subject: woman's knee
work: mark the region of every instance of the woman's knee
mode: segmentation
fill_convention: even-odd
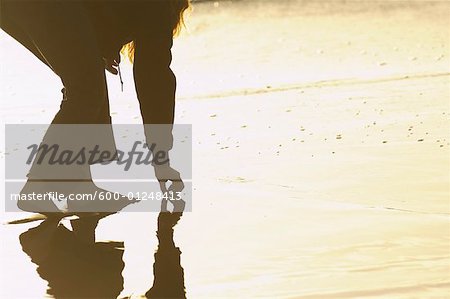
[[[85,102],[83,101],[88,101],[92,103],[105,100],[107,96],[107,90],[106,79],[104,69],[100,69],[96,69],[83,72],[78,72],[74,71],[69,74],[65,76],[61,76],[62,80],[65,90],[67,100],[71,101],[75,100]]]

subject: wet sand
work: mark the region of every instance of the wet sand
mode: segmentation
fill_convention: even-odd
[[[118,254],[121,244],[99,249],[110,252],[112,272],[122,273],[124,288],[119,297],[144,295],[154,284],[154,261],[157,256],[159,269],[170,269],[168,276],[156,269],[159,290],[185,288],[187,298],[443,298],[450,292],[450,225],[449,220],[450,138],[449,134],[450,22],[445,13],[450,8],[447,3],[413,2],[324,3],[298,2],[246,1],[197,4],[188,21],[188,30],[175,41],[173,66],[179,82],[176,122],[193,124],[193,212],[184,214],[174,228],[173,244],[171,230],[158,229],[157,213],[124,213],[102,220],[97,229],[97,241],[124,241],[124,252]],[[1,68],[2,123],[49,123],[58,106],[60,84],[57,79],[2,32],[0,39]],[[40,251],[56,250],[46,240],[55,234],[55,229],[43,227],[35,243],[22,236],[23,249],[18,236],[39,223],[30,224],[1,226],[2,298],[42,298],[47,293],[47,282],[36,273]],[[140,122],[133,90],[130,66],[123,65],[125,89],[121,94],[117,77],[108,76],[114,123]],[[59,248],[61,261],[83,258]],[[117,276],[103,277],[98,282],[123,283]],[[15,219],[20,215],[2,214],[2,220]],[[23,250],[30,252],[33,247],[34,264]],[[45,272],[53,287],[59,283]],[[58,235],[70,241],[71,237],[63,231]],[[26,71],[31,72],[25,81],[19,81]],[[122,253],[124,264],[116,263]],[[77,286],[77,277],[72,277],[72,284]]]

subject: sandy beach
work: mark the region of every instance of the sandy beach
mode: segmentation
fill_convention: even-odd
[[[185,212],[174,229],[173,241],[181,252],[180,263],[183,273],[182,283],[174,278],[173,284],[184,284],[187,298],[446,298],[450,292],[450,96],[450,6],[448,2],[410,1],[350,2],[292,1],[228,1],[198,3],[187,18],[186,29],[175,41],[173,67],[178,79],[176,123],[193,124],[193,212]],[[0,32],[1,123],[49,123],[59,106],[61,84],[58,78],[4,32]],[[122,213],[102,220],[97,229],[97,241],[123,241],[123,290],[118,298],[141,298],[152,285],[154,278],[154,257],[157,246],[157,213]],[[48,282],[42,279],[19,241],[19,235],[40,224],[2,225],[0,298],[47,298]],[[120,92],[119,78],[108,75],[113,123],[141,123],[133,83],[131,64],[123,62],[124,92]],[[1,212],[2,223],[24,216]],[[53,229],[42,231],[42,236],[52,236]],[[4,168],[5,153],[1,148],[0,160]]]

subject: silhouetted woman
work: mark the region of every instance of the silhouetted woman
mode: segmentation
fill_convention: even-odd
[[[105,70],[117,75],[121,49],[134,62],[133,71],[137,95],[144,124],[173,124],[174,118],[176,79],[170,67],[172,40],[175,33],[179,30],[183,20],[183,12],[189,7],[189,0],[87,0],[83,1],[43,0],[20,1],[10,0],[1,0],[1,28],[27,48],[39,59],[48,66],[61,78],[63,85],[63,100],[59,109],[51,124],[111,124]],[[177,172],[168,165],[155,167],[156,176],[163,181],[168,179],[182,182]],[[24,189],[33,190],[37,188],[29,184],[42,181],[44,174],[34,164],[28,176],[28,182]],[[24,210],[32,211],[41,210],[52,210],[50,206],[37,207],[31,204],[20,206]],[[171,140],[160,146],[167,150],[171,149]],[[80,178],[90,180],[90,172],[84,168],[85,174]],[[38,188],[45,189],[48,184],[45,183]],[[146,131],[147,143],[151,134]]]

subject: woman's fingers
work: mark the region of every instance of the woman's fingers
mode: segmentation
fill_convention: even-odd
[[[115,75],[119,74],[118,73],[118,70],[111,66],[106,66],[105,69],[111,73]]]
[[[182,180],[174,180],[168,189],[168,191],[179,192],[181,192],[184,188],[184,184]]]
[[[161,191],[164,193],[166,193],[168,191],[166,187],[166,182],[168,181],[159,181]]]
[[[119,74],[118,73],[118,70],[115,68],[118,67],[118,63],[117,61],[113,61],[104,58],[105,68],[106,70],[115,75]]]

